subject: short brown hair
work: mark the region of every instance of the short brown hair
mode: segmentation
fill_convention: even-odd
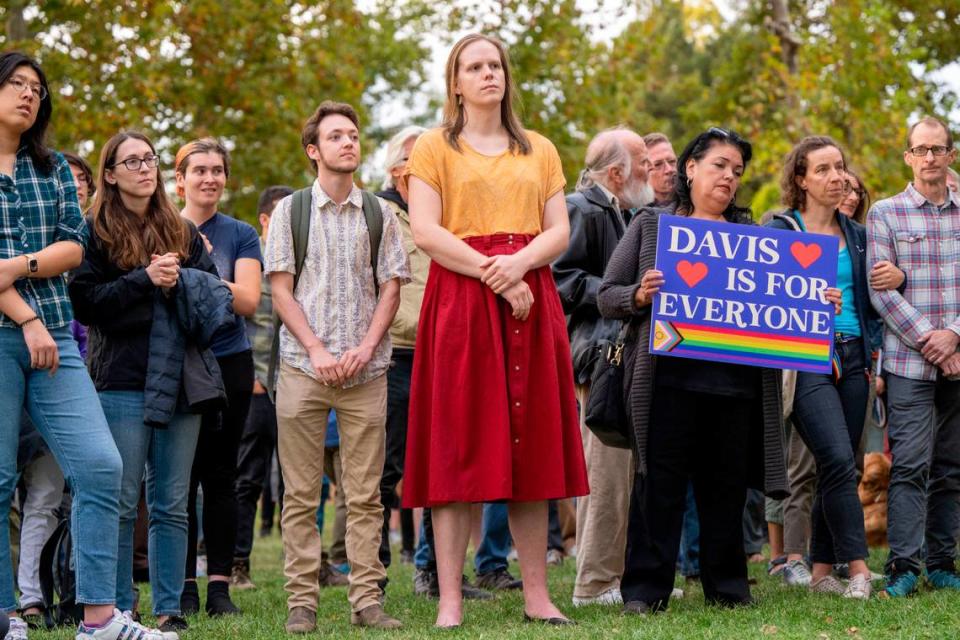
[[[643,141],[648,149],[659,144],[668,143],[666,144],[671,144],[670,139],[665,134],[658,132],[652,132],[643,136]]]
[[[359,131],[360,127],[358,114],[352,106],[346,103],[325,100],[321,103],[313,114],[308,118],[303,127],[301,137],[302,148],[306,151],[308,145],[316,145],[318,141],[319,127],[322,120],[331,115],[341,115],[349,119]],[[314,170],[317,171],[317,164],[315,160],[308,157]]]
[[[204,137],[187,143],[180,148],[175,157],[175,173],[185,175],[189,165],[189,157],[198,153],[216,153],[221,156],[224,166],[224,172],[227,178],[230,174],[229,165],[230,161],[228,151],[221,141],[212,137]],[[184,198],[184,191],[181,187],[176,187],[177,196]]]
[[[911,124],[908,130],[906,141],[906,149],[909,150],[912,144],[911,140],[914,130],[921,124],[929,126],[942,128],[946,134],[946,144],[948,151],[953,148],[954,144],[952,133],[946,123],[936,117],[930,116],[925,116]]]
[[[828,136],[809,136],[802,139],[788,154],[785,159],[780,181],[781,193],[781,202],[791,210],[802,210],[805,205],[806,194],[797,183],[797,178],[805,176],[808,168],[807,157],[811,152],[828,147],[834,147],[840,151],[845,168],[847,164],[846,156],[838,143]]]

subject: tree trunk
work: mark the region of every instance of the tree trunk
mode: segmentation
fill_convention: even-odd
[[[780,40],[783,61],[790,73],[795,74],[797,70],[797,55],[800,43],[792,28],[787,0],[771,0],[772,8],[772,19],[768,24],[769,28]]]
[[[24,41],[28,38],[29,34],[26,22],[23,15],[23,10],[26,5],[26,0],[8,0],[8,6],[6,10],[8,15],[6,23],[6,34],[8,44]]]

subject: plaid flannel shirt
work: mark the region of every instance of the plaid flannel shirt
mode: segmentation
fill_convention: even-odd
[[[49,174],[44,174],[35,167],[26,147],[21,147],[17,153],[13,178],[0,172],[0,258],[7,259],[38,252],[55,242],[72,240],[84,247],[87,232],[78,201],[75,182],[66,160],[60,153],[54,153],[54,165]],[[48,328],[64,327],[72,321],[73,314],[67,290],[66,273],[50,278],[22,278],[15,283],[16,290],[35,311]],[[14,321],[0,313],[0,327],[18,327]]]
[[[932,204],[910,184],[903,193],[875,203],[868,214],[868,236],[867,259],[870,267],[882,260],[891,261],[907,274],[907,285],[902,294],[896,290],[880,291],[870,289],[871,301],[885,323],[883,368],[890,373],[915,380],[936,381],[940,369],[923,358],[917,339],[930,330],[948,329],[960,335],[960,218],[960,195],[952,191],[943,206]]]

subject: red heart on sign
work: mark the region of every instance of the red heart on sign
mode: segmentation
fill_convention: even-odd
[[[791,253],[800,265],[805,269],[818,260],[822,252],[819,245],[812,243],[806,245],[799,241],[794,241],[791,246]]]
[[[688,287],[693,288],[708,274],[708,268],[706,264],[702,262],[692,263],[686,260],[682,260],[675,265],[677,271]]]

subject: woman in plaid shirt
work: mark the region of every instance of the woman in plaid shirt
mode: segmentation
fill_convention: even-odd
[[[73,177],[64,156],[45,147],[44,136],[52,114],[52,98],[43,71],[35,61],[21,53],[0,53],[0,379],[5,383],[0,399],[0,540],[0,611],[16,612],[6,513],[16,481],[16,457],[21,410],[25,406],[73,489],[72,531],[76,572],[76,602],[84,604],[84,621],[78,630],[77,639],[116,640],[131,627],[141,633],[143,640],[176,639],[141,626],[114,608],[117,558],[119,484],[123,465],[71,330],[72,311],[67,294],[65,272],[78,266],[83,258],[85,230]],[[13,616],[7,639],[27,638],[27,624]]]

